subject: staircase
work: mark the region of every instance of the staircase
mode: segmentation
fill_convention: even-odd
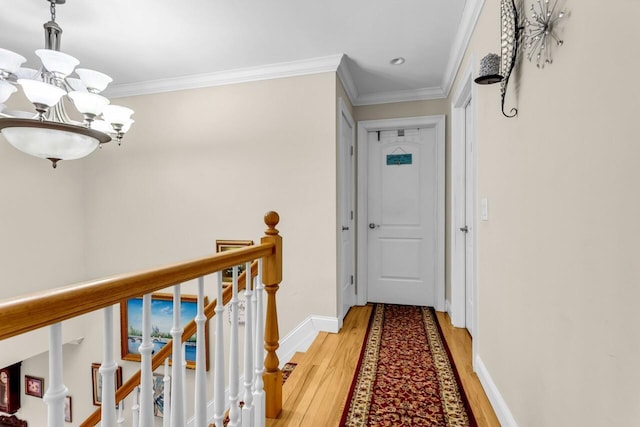
[[[274,211],[265,215],[266,231],[259,244],[156,269],[106,278],[0,301],[0,341],[44,327],[49,327],[49,375],[46,383],[48,387],[43,400],[47,406],[47,426],[52,427],[65,427],[64,407],[66,394],[71,393],[64,384],[62,336],[63,321],[97,311],[103,313],[103,358],[100,366],[102,406],[81,423],[82,427],[99,425],[111,427],[125,425],[125,420],[134,427],[151,427],[155,425],[154,412],[153,372],[164,364],[164,412],[163,427],[205,427],[211,423],[221,427],[226,413],[230,419],[228,425],[232,427],[264,426],[266,417],[278,417],[282,406],[282,376],[276,351],[279,346],[276,304],[276,293],[282,278],[282,240],[276,227],[280,218]],[[114,386],[118,366],[114,354],[114,306],[142,297],[142,324],[140,352],[141,369],[116,390]],[[168,288],[173,291],[173,325],[170,332],[173,339],[158,351],[153,350],[151,308],[153,293]],[[181,284],[193,280],[197,281],[197,313],[191,322],[183,327],[181,316]],[[196,333],[194,402],[187,402],[185,374],[186,364],[184,343]],[[207,374],[206,351],[206,322],[213,318],[215,323],[214,370]],[[246,300],[246,321],[243,337],[239,333],[238,306],[241,290]],[[222,270],[233,269],[233,280],[230,286],[222,287]],[[216,298],[211,304],[205,305],[205,287],[215,291]],[[124,416],[122,403],[130,394],[133,401],[129,414]],[[230,315],[231,325],[225,328],[226,313]],[[213,390],[208,389],[208,379],[213,376]],[[240,353],[239,341],[244,340],[244,352]],[[238,273],[238,265],[246,266],[243,274]],[[84,394],[86,390],[78,390],[76,395]],[[173,364],[169,368],[169,356]]]

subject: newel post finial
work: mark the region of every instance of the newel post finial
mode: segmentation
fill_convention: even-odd
[[[263,259],[262,281],[267,295],[267,301],[264,340],[264,346],[266,353],[263,378],[265,394],[265,410],[267,418],[275,418],[280,414],[282,407],[282,373],[279,367],[279,361],[276,351],[279,347],[279,334],[276,301],[276,293],[282,280],[282,238],[275,227],[279,222],[279,215],[275,212],[271,211],[265,214],[264,221],[268,228],[265,232],[265,236],[261,238],[261,243],[273,243],[273,250],[271,254]]]
[[[279,231],[275,227],[278,225],[280,218],[278,213],[274,211],[268,211],[264,217],[264,221],[268,228],[265,232],[266,235],[278,235]]]

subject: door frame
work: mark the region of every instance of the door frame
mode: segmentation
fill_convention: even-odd
[[[342,288],[341,280],[343,269],[348,267],[342,264],[342,247],[341,243],[342,239],[341,232],[342,222],[341,213],[342,215],[341,196],[343,191],[351,191],[352,209],[355,215],[356,209],[356,187],[355,189],[356,175],[355,148],[357,143],[355,136],[356,129],[355,122],[350,112],[343,99],[339,96],[338,101],[338,141],[337,150],[338,160],[338,189],[338,200],[337,213],[336,234],[338,265],[337,273],[338,295],[337,299],[338,327],[341,328],[346,313],[343,313]],[[353,153],[349,159],[344,159],[342,147],[344,143],[342,136],[343,116],[351,127],[352,131],[351,139],[352,141]],[[356,297],[354,303],[358,303],[357,271],[356,266],[356,260],[357,230],[354,229],[353,234],[352,250],[350,255],[353,268],[355,292]],[[347,178],[343,176],[343,162],[351,162],[351,176]],[[351,223],[355,229],[356,218]]]
[[[368,203],[367,199],[368,183],[368,132],[373,131],[392,130],[406,128],[434,128],[436,132],[436,163],[437,167],[436,176],[437,201],[436,208],[436,266],[436,310],[445,312],[445,126],[446,120],[444,115],[434,115],[392,119],[359,121],[357,125],[357,246],[356,281],[358,291],[357,302],[361,306],[367,303],[368,247],[368,234],[367,230],[368,218]]]
[[[451,237],[450,253],[451,265],[451,292],[450,315],[453,326],[460,327],[465,327],[466,323],[465,318],[466,290],[465,275],[471,273],[471,281],[473,304],[471,322],[473,326],[474,335],[478,337],[478,282],[477,277],[478,253],[477,176],[477,154],[478,150],[476,120],[477,116],[476,87],[473,83],[473,65],[476,61],[471,57],[467,70],[460,77],[461,86],[453,97],[451,106],[452,116],[451,154],[452,184],[450,201],[451,205],[449,222]],[[472,192],[472,206],[466,208],[473,210],[473,222],[470,226],[470,237],[473,241],[472,250],[472,259],[473,267],[471,272],[466,272],[465,255],[465,248],[455,236],[461,226],[461,220],[466,222],[459,197],[465,190],[465,172],[472,175],[473,188],[466,190]],[[465,160],[466,152],[465,132],[470,132],[475,145],[470,158]],[[466,129],[465,109],[470,100],[471,129]],[[476,354],[477,339],[473,339],[474,350],[472,354]]]

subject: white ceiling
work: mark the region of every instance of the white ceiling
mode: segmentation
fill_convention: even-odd
[[[114,85],[127,86],[132,93],[140,83],[216,73],[310,59],[346,55],[346,68],[353,81],[349,94],[354,98],[382,101],[391,94],[395,100],[446,97],[470,30],[470,10],[474,0],[276,0],[267,1],[195,0],[67,0],[66,4],[57,6],[57,22],[64,30],[61,50],[79,58],[81,66],[105,72],[114,78]],[[0,0],[0,47],[15,51],[28,58],[27,66],[39,68],[33,50],[44,47],[43,23],[49,20],[49,9],[47,0]],[[405,65],[393,66],[388,62],[399,55],[407,59]]]

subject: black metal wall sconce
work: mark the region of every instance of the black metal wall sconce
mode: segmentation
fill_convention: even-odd
[[[556,14],[557,0],[550,6],[550,0],[537,0],[537,10],[534,4],[531,5],[531,19],[525,19],[525,25],[520,24],[519,14],[514,0],[501,0],[500,4],[501,14],[501,55],[491,53],[482,58],[480,66],[480,76],[475,79],[476,83],[485,85],[490,84],[501,83],[501,100],[502,114],[508,118],[516,117],[519,111],[515,107],[510,110],[509,115],[505,111],[505,99],[510,77],[515,66],[523,30],[527,29],[525,45],[530,51],[527,57],[531,62],[534,57],[539,68],[544,68],[544,64],[552,64],[551,51],[551,45],[553,41],[559,46],[563,45],[563,40],[559,39],[555,32],[555,26],[558,21],[565,16],[565,12],[561,11]]]

